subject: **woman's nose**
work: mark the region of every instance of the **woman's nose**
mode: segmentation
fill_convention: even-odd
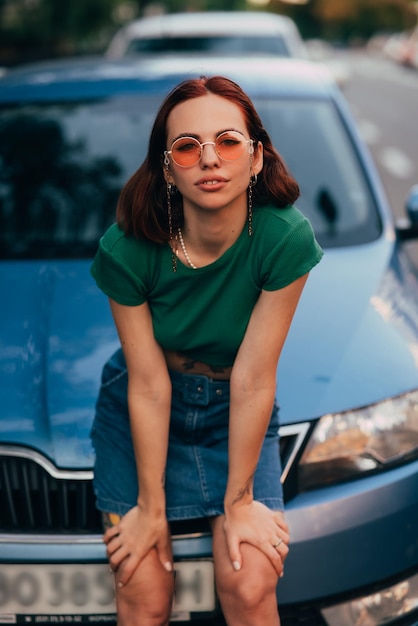
[[[202,152],[200,162],[201,165],[209,165],[219,162],[219,157],[216,151],[216,146],[214,142],[206,142],[202,144]]]

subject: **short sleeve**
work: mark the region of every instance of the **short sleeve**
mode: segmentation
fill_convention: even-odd
[[[263,280],[262,288],[269,291],[281,289],[307,273],[320,261],[323,255],[323,251],[316,240],[311,224],[305,217],[301,216],[301,219],[294,223],[283,238],[278,241],[277,243],[265,257],[262,264],[262,272]]]
[[[143,282],[138,275],[134,274],[130,268],[132,266],[124,249],[122,236],[115,240],[110,229],[100,240],[98,249],[92,265],[90,271],[98,286],[106,295],[120,304],[131,306],[135,306],[141,304],[146,301],[145,288]]]

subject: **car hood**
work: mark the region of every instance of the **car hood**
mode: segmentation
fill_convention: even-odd
[[[278,370],[278,401],[281,408],[282,423],[290,423],[369,405],[418,387],[418,287],[416,274],[406,256],[390,238],[351,248],[326,250],[323,260],[311,273],[304,291],[282,354]]]
[[[89,436],[103,363],[118,345],[106,299],[96,286],[89,273],[90,260],[58,262],[37,261],[4,263],[0,267],[0,282],[2,293],[7,295],[7,307],[3,308],[0,335],[0,401],[1,407],[0,430],[0,442],[30,446],[42,452],[60,468],[90,468],[94,462]]]
[[[282,424],[305,420],[375,402],[418,386],[418,308],[416,279],[406,263],[394,251],[393,242],[382,240],[355,248],[327,250],[321,262],[311,273],[287,340],[278,369],[278,396]],[[93,457],[89,436],[103,363],[119,345],[106,298],[97,288],[89,273],[90,260],[52,262],[40,261],[4,263],[0,266],[0,287],[7,300],[0,332],[1,415],[0,422],[0,443],[29,446],[43,453],[60,468],[91,469]]]

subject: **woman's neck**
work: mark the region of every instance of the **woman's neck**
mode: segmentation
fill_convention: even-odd
[[[227,249],[232,246],[239,237],[247,221],[247,207],[234,210],[230,207],[219,210],[202,210],[196,211],[192,209],[184,208],[184,225],[182,229],[182,233],[190,247],[195,247],[210,254],[215,254],[219,256]]]

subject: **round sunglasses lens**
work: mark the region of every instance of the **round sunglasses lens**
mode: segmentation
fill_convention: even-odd
[[[179,166],[191,166],[195,164],[199,161],[201,153],[201,144],[196,140],[189,137],[184,137],[176,140],[173,144],[171,150],[173,159]]]
[[[230,132],[232,131],[221,134],[216,140],[216,150],[221,159],[230,161],[237,160],[243,153],[245,148],[246,142],[244,138],[240,133]]]

